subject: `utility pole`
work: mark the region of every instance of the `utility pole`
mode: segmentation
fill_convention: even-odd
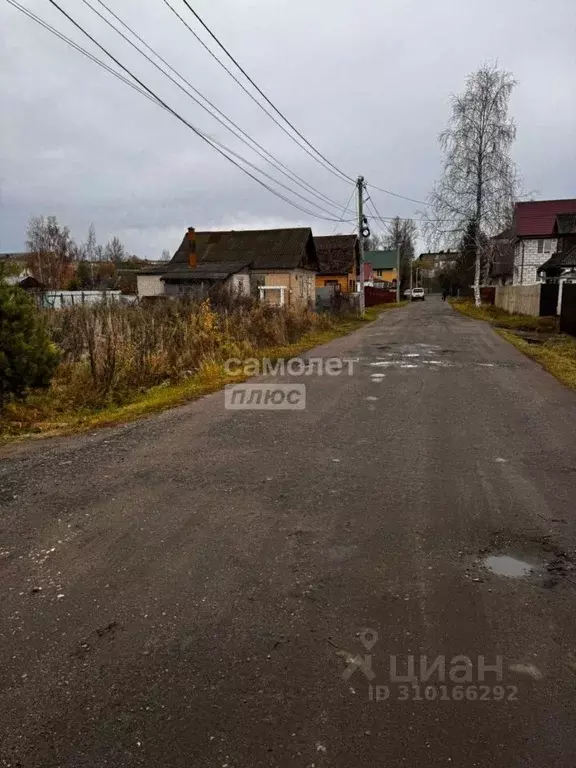
[[[401,300],[400,291],[400,244],[397,247],[397,277],[396,300],[398,304]]]
[[[363,233],[364,227],[363,200],[364,180],[364,176],[359,176],[357,180],[358,200],[358,226],[359,248],[359,304],[360,314],[364,316],[365,308],[364,283],[364,258]]]
[[[413,285],[413,261],[411,258],[410,263],[410,298],[411,296]]]

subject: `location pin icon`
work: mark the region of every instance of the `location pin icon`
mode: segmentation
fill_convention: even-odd
[[[378,633],[374,630],[369,628],[365,628],[360,632],[359,637],[361,642],[368,651],[371,650],[378,640]]]

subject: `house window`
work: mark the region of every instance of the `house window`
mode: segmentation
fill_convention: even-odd
[[[538,239],[538,253],[551,253],[551,239]]]

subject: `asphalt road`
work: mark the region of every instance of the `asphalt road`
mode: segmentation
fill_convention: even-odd
[[[225,410],[222,392],[136,424],[79,437],[40,442],[9,452],[0,464],[0,574],[1,596],[0,765],[26,768],[123,766],[245,768],[265,766],[366,768],[439,766],[574,767],[576,758],[576,397],[481,323],[462,317],[436,298],[383,315],[377,322],[308,355],[359,357],[352,376],[303,376],[293,380],[307,385],[307,408],[300,411]],[[522,578],[496,575],[483,566],[484,557],[503,554],[523,559],[535,569]]]

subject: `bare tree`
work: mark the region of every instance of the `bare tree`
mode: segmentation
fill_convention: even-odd
[[[500,69],[495,65],[485,64],[468,77],[465,92],[452,98],[452,113],[448,127],[438,138],[444,157],[442,177],[429,197],[430,209],[425,225],[426,232],[435,243],[453,247],[472,232],[474,239],[474,295],[476,304],[480,305],[480,280],[487,239],[503,228],[511,204],[515,198],[519,184],[516,167],[509,154],[516,136],[516,125],[508,115],[508,103],[516,82],[511,73]]]
[[[165,248],[162,252],[161,257],[161,261],[168,262],[171,260],[171,256],[169,250]]]
[[[126,260],[126,252],[124,247],[118,237],[114,236],[106,245],[104,251],[104,259],[116,263]]]
[[[83,256],[87,261],[93,262],[96,260],[97,250],[97,244],[96,233],[95,228],[92,222],[89,227],[87,239],[83,246]]]
[[[399,277],[401,284],[409,280],[410,271],[415,255],[415,239],[417,235],[417,228],[412,219],[402,219],[397,216],[387,226],[387,232],[385,236],[385,246],[391,249],[400,249],[400,275]]]
[[[375,234],[371,234],[369,237],[364,239],[364,251],[370,251],[381,250],[386,247],[385,239],[386,240],[384,235]]]
[[[55,216],[30,218],[27,233],[27,245],[29,253],[29,261],[28,266],[34,276],[49,289],[60,289],[71,277],[70,265],[77,252],[77,248],[70,235],[69,228],[60,224]]]

